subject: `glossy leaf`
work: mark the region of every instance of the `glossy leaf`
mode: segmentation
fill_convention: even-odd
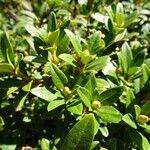
[[[7,59],[9,63],[9,64],[13,66],[14,64],[14,57],[15,59],[13,48],[10,42],[10,40],[7,32],[5,30],[3,37],[4,35],[3,40],[5,41],[2,41],[6,44],[5,45],[6,50],[5,48],[6,52]]]
[[[90,92],[85,88],[83,87],[79,87],[77,90],[77,92],[80,98],[85,105],[85,106],[90,107],[91,106],[92,96]]]
[[[141,66],[143,64],[145,57],[145,50],[142,50],[144,51],[140,51],[139,54],[138,52],[134,59],[134,61],[137,66]]]
[[[80,54],[80,53],[82,50],[82,48],[79,38],[70,31],[71,30],[65,29],[65,31],[71,42],[73,46],[75,51],[76,51],[79,56]]]
[[[59,39],[60,30],[58,29],[54,31],[50,33],[49,33],[48,37],[47,42],[49,46],[53,46],[55,43],[57,46],[58,37]]]
[[[123,87],[119,86],[120,87],[116,87],[108,89],[103,92],[99,95],[99,101],[103,104],[112,104],[117,101],[120,96],[121,96],[123,89]]]
[[[90,150],[95,150],[101,147],[100,146],[100,145],[99,141],[93,141],[91,145],[91,146]],[[100,149],[100,150],[101,150],[102,149]]]
[[[65,100],[63,99],[61,100],[54,100],[49,103],[47,107],[47,110],[50,111],[54,110],[56,108],[65,104]]]
[[[100,37],[100,32],[95,32],[90,38],[90,39],[88,43],[89,51],[93,54],[94,54],[101,51],[103,47],[104,48],[105,47],[105,43],[104,40],[102,44],[102,39]]]
[[[29,83],[22,87],[23,91],[30,92],[33,81],[33,80],[29,82]]]
[[[54,64],[52,65],[54,70],[55,70],[56,73],[63,83],[64,84],[65,84],[69,81],[68,80],[65,74]]]
[[[59,57],[61,59],[67,63],[75,67],[76,66],[75,62],[77,61],[75,59],[72,55],[65,53],[64,54],[60,54]]]
[[[23,106],[24,108],[25,103],[26,99],[27,101],[28,93],[20,93],[16,98],[14,106],[15,106],[16,111],[18,111],[22,110]]]
[[[138,105],[134,105],[135,112],[136,118],[141,114],[141,109]]]
[[[104,121],[107,122],[114,123],[118,123],[122,120],[122,116],[120,112],[118,110],[111,106],[103,106],[99,109],[100,110],[94,111],[97,115],[98,116]]]
[[[96,78],[96,80],[97,88],[99,92],[104,91],[109,88],[110,88],[110,87],[109,83],[105,80],[100,78]]]
[[[67,106],[67,110],[72,113],[77,115],[81,115],[83,111],[83,105],[80,101],[76,100],[74,101],[76,102],[73,102]]]
[[[41,141],[41,150],[49,150],[50,148],[49,144],[50,144],[49,140],[48,140],[44,138],[42,138]]]
[[[137,127],[133,119],[133,116],[130,114],[125,114],[122,119],[122,120],[130,126],[135,129],[137,129]]]
[[[90,55],[89,50],[85,50],[82,52],[80,52],[80,55],[82,64],[86,65],[87,64],[91,61],[95,59],[96,55]]]
[[[10,145],[6,145],[2,144],[4,145],[0,145],[0,149],[5,150],[15,150],[17,146],[17,145],[14,144]]]
[[[7,59],[6,48],[4,40],[5,40],[4,34],[0,34],[0,62],[8,62]]]
[[[104,137],[108,137],[109,136],[109,132],[107,128],[108,127],[99,127],[99,129],[101,133]]]
[[[37,87],[32,89],[31,88],[31,93],[36,96],[49,102],[57,98],[58,97],[51,92],[45,87]]]
[[[124,43],[122,47],[121,51],[119,55],[120,64],[123,70],[125,75],[126,75],[130,66],[133,59],[133,58],[132,54],[131,49],[128,44],[129,43]]]
[[[109,56],[101,56],[103,57],[98,57],[100,58],[96,59],[87,65],[86,70],[89,70],[87,71],[91,70],[98,71],[103,69],[109,61],[110,60]]]
[[[136,102],[135,101],[135,96],[132,89],[131,88],[127,88],[126,91],[126,105],[127,111],[131,112],[133,110],[133,106]]]
[[[1,63],[0,66],[0,74],[5,73],[13,73],[14,69],[12,66],[12,65],[5,63]]]
[[[5,123],[2,117],[0,115],[0,130],[2,130],[4,125],[5,125]]]
[[[126,29],[124,30],[120,33],[116,35],[112,44],[116,42],[122,41],[125,37],[127,33],[127,30]]]
[[[90,74],[88,78],[88,80],[85,85],[84,87],[87,89],[88,89],[88,90],[92,95],[97,85],[96,78],[94,74]]]
[[[126,27],[135,22],[135,21],[138,17],[139,16],[137,12],[132,12],[134,13],[131,13],[128,15],[127,16],[125,19],[125,22],[124,27]]]
[[[149,142],[143,134],[139,132],[134,130],[130,130],[129,134],[134,143],[137,145],[140,150],[146,150],[150,149],[150,143]]]
[[[26,25],[25,27],[26,31],[34,37],[39,37],[40,33],[38,29],[31,25]]]
[[[50,70],[53,82],[58,89],[63,89],[64,87],[64,83],[65,85],[68,81],[68,80],[65,74],[54,64],[52,65],[50,65]]]
[[[122,12],[118,12],[117,14],[116,12],[115,20],[118,27],[122,27],[124,24],[124,14]]]
[[[138,124],[139,126],[143,128],[146,133],[150,134],[150,125],[146,124]]]
[[[148,81],[150,77],[150,69],[147,65],[143,64],[142,67],[142,76],[140,82],[141,90],[143,88]]]
[[[52,32],[56,30],[57,26],[56,16],[54,12],[53,12],[49,15],[48,19],[47,32]]]
[[[94,137],[94,118],[93,114],[88,114],[76,124],[74,126],[70,131],[67,136],[66,136],[61,148],[59,149],[62,150],[90,150],[90,147]]]
[[[141,109],[141,113],[149,116],[150,114],[150,102],[148,102],[144,104]]]

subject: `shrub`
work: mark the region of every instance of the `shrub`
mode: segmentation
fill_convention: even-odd
[[[150,88],[150,60],[149,56],[150,34],[150,2],[145,0],[137,1],[120,1],[115,0],[111,2],[106,0],[101,1],[95,0],[80,1],[70,0],[52,0],[16,1],[2,0],[0,3],[0,8],[3,9],[0,15],[1,24],[0,39],[0,94],[1,98],[0,105],[0,147],[2,150],[9,149],[17,149],[68,150],[90,150],[109,149],[113,150],[120,149],[125,150],[132,149],[149,150],[150,146],[149,142],[150,126],[149,122],[150,118],[150,96],[149,92]]]

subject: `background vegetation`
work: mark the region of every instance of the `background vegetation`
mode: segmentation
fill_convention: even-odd
[[[150,150],[150,126],[149,122],[150,118],[150,42],[150,2],[147,0],[128,0],[124,1],[114,0],[112,1],[106,0],[6,0],[0,0],[0,148],[3,150],[27,149],[27,147],[36,150],[103,150]]]

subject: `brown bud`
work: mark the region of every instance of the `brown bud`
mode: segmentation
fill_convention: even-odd
[[[55,64],[58,64],[60,60],[59,59],[57,56],[53,55],[52,58],[53,58],[52,62]]]
[[[116,68],[116,74],[122,75],[123,71],[122,68],[118,67],[120,68]]]

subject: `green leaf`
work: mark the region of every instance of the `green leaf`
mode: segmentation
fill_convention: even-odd
[[[28,93],[22,92],[23,93],[19,93],[18,97],[17,95],[16,97],[14,105],[16,111],[21,111],[24,106],[26,99],[27,101]]]
[[[134,105],[134,108],[136,117],[137,119],[140,114],[141,114],[141,110],[140,106],[136,105]]]
[[[109,136],[109,132],[107,128],[108,127],[99,127],[100,132],[101,132],[104,137],[108,137]]]
[[[141,111],[142,114],[150,116],[150,101],[146,103],[142,106]]]
[[[52,8],[60,5],[62,1],[63,0],[46,0],[46,1],[48,4],[50,8]]]
[[[77,92],[79,96],[85,105],[85,106],[90,107],[91,106],[92,96],[90,92],[85,88],[83,87],[79,87],[77,90]]]
[[[123,13],[124,11],[124,9],[122,3],[118,3],[116,9],[116,13],[120,13],[118,12]]]
[[[134,56],[134,61],[137,66],[141,66],[143,63],[145,59],[145,50],[143,50],[136,54],[135,58]]]
[[[112,44],[120,41],[124,39],[126,34],[127,34],[127,30],[126,29],[124,30],[120,33],[116,35],[112,43],[111,42],[111,46]]]
[[[109,56],[101,56],[103,57],[98,57],[100,58],[96,59],[87,65],[86,69],[87,71],[91,70],[98,71],[103,69],[109,61],[110,60]]]
[[[2,117],[0,115],[0,130],[1,132],[4,128],[2,127],[6,124],[5,123]]]
[[[59,37],[60,31],[59,29],[58,29],[54,31],[50,33],[49,33],[47,41],[48,45],[52,47],[55,43],[56,45]]]
[[[118,27],[122,27],[124,24],[124,14],[122,12],[118,12],[117,14],[116,12],[115,19],[116,23]]]
[[[140,84],[141,90],[149,80],[150,76],[150,68],[145,64],[143,64],[142,67],[142,77],[140,79]]]
[[[80,52],[80,55],[82,64],[86,65],[88,63],[94,59],[95,59],[96,55],[90,55],[89,50],[85,49],[87,50],[85,50],[82,52]]]
[[[90,150],[99,150],[97,149],[101,150],[103,149],[99,149],[100,147],[100,142],[98,141],[93,141],[91,145]]]
[[[47,32],[52,32],[56,30],[57,26],[56,16],[54,12],[51,12],[51,13],[48,18]]]
[[[26,56],[25,58],[24,56],[24,61],[27,63],[35,63],[33,62],[37,63],[44,64],[47,62],[47,59],[43,57],[39,56]]]
[[[139,93],[140,91],[140,78],[138,78],[134,80],[134,88],[135,94]]]
[[[5,63],[1,63],[0,66],[0,74],[3,73],[13,73],[14,69],[12,66],[12,65]]]
[[[76,66],[75,62],[77,61],[75,59],[72,55],[65,53],[61,54],[59,56],[60,60],[61,59],[67,63],[75,67]]]
[[[65,74],[54,64],[52,64],[54,70],[58,76],[61,80],[63,84],[67,84],[68,82],[68,80]]]
[[[0,149],[3,150],[16,150],[17,145],[11,144],[13,145],[6,145],[2,144],[4,145],[0,145]]]
[[[132,89],[127,87],[126,90],[126,107],[129,112],[131,112],[135,103],[135,96]]]
[[[135,130],[130,130],[129,134],[134,143],[137,145],[140,150],[149,150],[150,149],[150,145],[148,139],[139,132]]]
[[[133,119],[133,116],[132,115],[128,113],[129,114],[125,114],[122,119],[122,120],[130,126],[135,129],[137,129],[137,127]]]
[[[54,64],[52,64],[51,66],[50,64],[50,69],[53,82],[58,89],[63,89],[65,84],[69,81],[68,80],[65,74]]]
[[[26,92],[30,92],[33,81],[32,79],[29,83],[22,87],[22,90]]]
[[[122,120],[122,116],[120,112],[115,108],[111,106],[102,106],[99,110],[95,111],[94,111],[97,115],[98,116],[104,121],[112,123],[118,123]]]
[[[61,100],[54,100],[49,103],[47,107],[47,110],[50,111],[54,110],[56,108],[65,104],[65,100],[63,99]]]
[[[5,41],[4,37],[5,39],[4,34],[0,34],[0,62],[8,62],[7,59],[6,49],[5,42],[3,41]]]
[[[94,115],[94,134],[95,136],[98,132],[100,124],[95,117]]]
[[[31,93],[36,96],[49,102],[57,98],[57,96],[53,94],[53,93],[46,89],[48,88],[45,87],[38,87],[31,89]]]
[[[8,88],[6,95],[8,96],[18,90],[18,87],[12,87]]]
[[[81,40],[70,31],[71,30],[65,29],[65,31],[71,42],[73,46],[75,51],[76,51],[79,56],[80,56],[80,54],[82,51],[82,47],[80,41]]]
[[[111,88],[107,90],[106,90],[99,95],[99,100],[102,104],[107,105],[105,104],[110,104],[108,105],[112,104],[118,100],[118,99],[121,95],[123,91],[123,87],[122,86],[118,86],[118,87]]]
[[[133,59],[133,58],[132,54],[131,49],[128,44],[128,43],[125,42],[122,46],[121,51],[119,54],[119,61],[121,62],[119,62],[121,66],[121,67],[123,70],[125,75],[127,75],[127,73]]]
[[[138,125],[143,128],[144,128],[144,131],[149,134],[150,134],[150,125],[146,124],[143,124],[139,123]]]
[[[38,29],[31,25],[28,24],[26,25],[25,26],[26,31],[34,37],[39,37],[40,33]]]
[[[77,115],[81,115],[83,111],[83,104],[79,101],[75,99],[74,101],[76,102],[73,102],[67,106],[67,110],[72,113]]]
[[[124,27],[126,27],[135,22],[135,21],[139,16],[140,15],[136,12],[135,12],[128,14],[125,19]]]
[[[104,91],[109,88],[110,88],[110,87],[109,83],[105,80],[100,78],[96,78],[96,80],[97,88],[99,92]]]
[[[14,57],[15,59],[15,57],[13,49],[11,44],[10,41],[9,37],[6,31],[4,33],[4,38],[3,36],[4,40],[4,41],[7,53],[6,53],[9,64],[13,66],[15,61]]]
[[[87,89],[88,89],[88,90],[92,95],[97,85],[96,78],[94,74],[90,74],[88,78],[88,80],[85,85],[84,87]]]
[[[42,138],[41,141],[41,150],[50,150],[50,145],[48,144],[50,144],[49,140],[48,140],[44,138]]]
[[[91,36],[89,41],[88,44],[89,50],[91,54],[96,54],[96,53],[101,51],[103,47],[104,48],[105,47],[105,43],[100,37],[100,32],[96,31],[98,32],[96,32]]]
[[[105,19],[105,25],[107,29],[111,34],[113,30],[113,24],[112,19],[108,18],[109,19]]]
[[[93,114],[88,114],[76,124],[74,126],[70,131],[66,137],[61,148],[59,149],[62,150],[90,150],[90,147],[94,137],[94,118]]]

